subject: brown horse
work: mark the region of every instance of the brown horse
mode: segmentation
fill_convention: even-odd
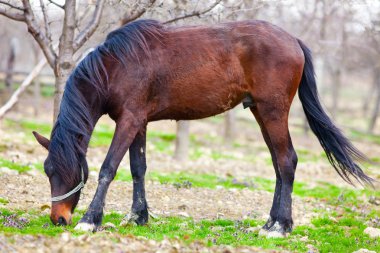
[[[243,102],[244,107],[249,107],[259,124],[271,154],[276,176],[275,192],[270,217],[262,229],[272,236],[281,236],[292,230],[291,196],[297,160],[288,129],[288,116],[291,103],[297,90],[310,126],[320,142],[332,165],[343,178],[350,182],[350,175],[362,182],[371,183],[372,179],[366,176],[354,160],[366,159],[341,133],[330,120],[319,103],[310,51],[302,42],[275,26],[263,21],[234,22],[210,26],[166,27],[153,20],[140,20],[111,32],[103,43],[87,56],[75,69],[67,82],[58,118],[51,135],[51,141],[34,132],[38,142],[50,151],[43,166],[51,184],[52,204],[51,219],[54,224],[64,225],[71,222],[71,216],[79,200],[80,191],[89,176],[85,156],[92,131],[99,118],[107,113],[117,124],[111,145],[100,171],[97,191],[86,213],[75,228],[94,231],[101,223],[107,190],[116,173],[122,159],[129,148],[131,172],[133,177],[133,199],[131,220],[143,225],[149,220],[144,185],[146,167],[145,148],[147,122],[165,119],[184,120],[200,119],[224,112]]]

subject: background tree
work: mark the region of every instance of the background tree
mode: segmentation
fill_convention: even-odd
[[[370,50],[369,58],[371,62],[370,70],[373,78],[372,82],[373,82],[372,88],[370,89],[369,94],[373,94],[375,98],[374,106],[372,111],[370,115],[370,119],[368,127],[368,131],[372,133],[375,127],[380,110],[380,21],[379,17],[380,13],[378,12],[376,17],[372,17],[369,26],[366,27],[365,33],[367,34],[367,38],[369,38],[371,47],[367,48],[367,50]],[[367,108],[372,96],[366,100]]]
[[[75,65],[75,60],[74,55],[94,33],[99,24],[105,0],[97,0],[93,6],[92,16],[89,18],[80,18],[77,14],[77,5],[75,0],[67,0],[63,6],[51,1],[49,6],[62,10],[63,14],[63,19],[61,31],[58,38],[53,38],[51,24],[51,18],[44,1],[40,0],[38,6],[32,5],[36,2],[31,2],[26,0],[20,1],[0,1],[0,14],[13,20],[25,23],[29,32],[38,44],[42,51],[50,67],[54,70],[55,80],[54,113],[54,120],[57,118],[60,104],[65,84],[68,77]],[[41,15],[36,15],[36,8],[41,10]]]

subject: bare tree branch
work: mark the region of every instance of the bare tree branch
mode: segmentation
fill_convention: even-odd
[[[22,0],[25,11],[24,12],[25,21],[27,25],[28,29],[28,30],[35,39],[41,48],[44,54],[45,55],[50,66],[54,69],[57,56],[49,40],[46,36],[41,30],[37,22],[31,6],[29,1],[27,0]]]
[[[2,15],[16,21],[23,22],[27,21],[26,20],[24,15],[19,13],[10,13],[9,10],[6,10],[0,9],[0,15]]]
[[[93,34],[98,26],[100,22],[102,12],[105,1],[106,0],[97,0],[94,12],[91,20],[88,24],[78,35],[75,40],[73,45],[74,51],[77,51]]]
[[[196,16],[199,17],[213,10],[222,0],[217,0],[215,3],[208,8],[202,11],[194,11],[190,13],[186,14],[182,16],[176,17],[172,19],[165,22],[163,23],[166,24],[172,23],[183,19],[184,19]]]
[[[22,83],[18,89],[13,93],[11,97],[0,109],[0,120],[4,116],[6,112],[10,110],[18,101],[19,97],[32,82],[34,78],[38,75],[46,64],[46,58],[42,58],[38,63]]]
[[[76,30],[77,28],[78,32],[80,32],[79,27],[82,22],[86,17],[90,15],[90,11],[92,7],[91,5],[87,5],[85,9],[81,12],[84,13],[79,17],[76,19]],[[78,13],[77,14],[78,16]]]
[[[49,23],[47,11],[43,0],[40,0],[41,9],[43,14],[45,29],[46,36],[48,40],[49,46],[49,48],[52,44],[52,36]]]
[[[2,4],[10,7],[14,9],[21,10],[19,11],[24,11],[24,8],[17,6],[16,6],[12,4],[8,1],[4,1],[0,0],[0,4]]]
[[[150,0],[148,3],[141,8],[131,12],[130,15],[128,15],[126,14],[120,21],[121,25],[124,25],[129,23],[137,19],[143,15],[149,8],[151,8],[156,1],[157,0]]]
[[[318,1],[315,1],[314,3],[312,12],[311,17],[309,13],[306,14],[305,12],[301,11],[299,11],[299,12],[306,22],[303,26],[301,31],[300,34],[303,35],[307,33],[312,27],[311,23],[312,24],[315,21],[317,13],[318,3]]]
[[[62,9],[64,9],[64,5],[61,5],[55,2],[56,1],[49,0],[47,1],[54,5]]]

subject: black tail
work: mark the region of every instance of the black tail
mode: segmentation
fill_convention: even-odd
[[[326,113],[324,111],[320,103],[315,79],[315,75],[312,60],[311,51],[304,45],[302,41],[298,40],[304,54],[305,60],[304,68],[301,82],[299,87],[298,94],[311,129],[318,139],[326,154],[329,161],[338,173],[343,179],[353,185],[350,176],[352,176],[361,183],[363,182],[372,186],[373,179],[366,175],[355,161],[369,161],[369,159],[352,145],[352,144],[333,123]]]

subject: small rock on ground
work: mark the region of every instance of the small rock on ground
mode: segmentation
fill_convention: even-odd
[[[355,253],[375,253],[377,252],[366,249],[360,249],[357,251],[352,252]]]
[[[380,237],[380,229],[371,227],[367,227],[364,231],[364,233],[369,235],[370,238],[376,238]]]

